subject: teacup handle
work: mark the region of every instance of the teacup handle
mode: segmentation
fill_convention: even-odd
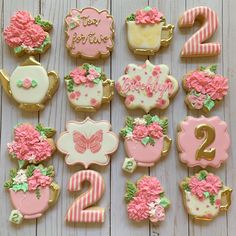
[[[104,89],[102,101],[104,103],[109,103],[112,99],[114,95],[114,81],[112,80],[107,79],[103,81],[103,91]]]
[[[51,182],[50,189],[51,190],[50,193],[49,205],[51,205],[55,204],[58,198],[60,193],[60,188],[58,184],[57,186],[57,184],[53,182],[52,184]]]
[[[227,211],[231,204],[231,197],[232,189],[228,188],[227,188],[223,190],[221,194],[221,203],[220,210],[223,211]]]
[[[162,156],[166,156],[167,155],[171,145],[172,141],[166,134],[163,138],[163,145]]]
[[[168,38],[166,39],[161,39],[161,46],[164,46],[165,47],[169,45],[171,40],[173,37],[174,25],[169,24],[167,25],[163,25],[162,28],[162,34],[163,36],[163,31],[168,31]]]

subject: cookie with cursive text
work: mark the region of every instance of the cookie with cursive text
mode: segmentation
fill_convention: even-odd
[[[180,188],[182,192],[183,197],[183,201],[188,214],[192,216],[196,220],[202,220],[207,221],[211,220],[217,216],[221,211],[227,211],[231,204],[231,197],[232,189],[229,187],[224,185],[221,179],[217,176],[202,169],[201,171],[192,176],[185,178],[180,184]]]
[[[219,117],[215,116],[209,118],[202,116],[198,118],[188,116],[185,120],[180,123],[178,127],[177,146],[178,147],[180,160],[184,163],[189,167],[199,166],[203,168],[210,166],[215,168],[219,168],[221,164],[227,160],[228,156],[228,150],[230,146],[230,137],[228,132],[228,128],[226,122],[222,121]]]
[[[102,72],[102,68],[93,65],[85,62],[82,66],[77,67],[72,71],[71,71],[69,75],[65,76],[65,80],[67,91],[67,95],[71,105],[75,108],[76,111],[95,112],[101,107],[102,103],[109,103],[113,97],[114,93],[114,81],[108,79],[104,73]]]
[[[228,80],[229,79],[215,73],[217,68],[216,65],[206,67],[202,65],[200,68],[190,72],[184,76],[183,83],[183,87],[187,93],[185,100],[186,105],[191,109],[196,110],[203,110],[204,112],[208,112],[212,110],[219,102],[223,100],[224,96],[227,95],[229,87],[228,84]]]
[[[163,188],[160,183],[160,182],[156,177],[148,176],[144,176],[138,180],[135,184],[130,181],[127,181],[126,188],[125,199],[127,203],[127,210],[129,219],[137,222],[144,221],[149,219],[153,223],[157,223],[161,222],[165,220],[166,208],[168,208],[170,204],[169,199],[165,195]]]
[[[107,10],[99,10],[91,7],[87,7],[80,10],[78,9],[71,9],[65,20],[66,33],[67,37],[66,42],[66,46],[72,56],[77,57],[81,57],[87,59],[95,59],[108,57],[113,48],[114,44],[113,38],[114,36],[114,24],[113,17],[109,14]]]
[[[169,70],[168,66],[163,64],[159,65],[153,65],[148,59],[144,64],[139,66],[134,64],[130,64],[126,67],[125,71],[125,75],[122,75],[118,80],[116,84],[116,88],[118,92],[121,96],[125,98],[125,104],[127,108],[131,109],[142,108],[147,114],[152,108],[162,109],[166,109],[170,103],[170,99],[174,97],[178,90],[178,82],[173,76],[169,75]]]
[[[40,15],[33,17],[29,12],[25,11],[18,11],[11,17],[9,26],[6,27],[3,32],[3,36],[6,43],[9,47],[13,49],[14,53],[19,56],[21,56],[24,54],[28,54],[32,55],[39,54],[43,54],[51,45],[51,39],[49,35],[48,31],[52,29],[52,23],[48,21],[42,19]]]
[[[103,120],[99,121],[93,121],[89,117],[80,122],[76,121],[69,121],[66,126],[66,131],[61,134],[57,142],[57,146],[58,150],[64,154],[66,154],[65,161],[68,165],[81,164],[87,169],[91,164],[95,164],[103,166],[108,164],[110,160],[109,156],[117,150],[118,146],[119,140],[116,134],[110,131],[111,129],[111,124],[107,121]]]

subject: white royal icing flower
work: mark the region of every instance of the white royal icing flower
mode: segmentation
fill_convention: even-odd
[[[25,171],[26,170],[20,170],[16,173],[18,174],[13,178],[13,180],[15,184],[19,184],[27,182],[27,177]]]
[[[146,122],[144,118],[135,118],[134,120],[135,124],[140,125],[146,125]]]

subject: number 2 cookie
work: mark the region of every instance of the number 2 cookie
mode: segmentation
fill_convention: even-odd
[[[180,160],[184,163],[189,167],[200,166],[203,168],[210,166],[215,168],[219,168],[221,164],[227,160],[228,156],[228,151],[230,144],[230,137],[228,131],[227,124],[218,117],[216,116],[208,118],[201,116],[200,118],[196,118],[188,116],[185,120],[181,122],[178,128],[177,143],[179,154]]]
[[[69,75],[65,76],[65,80],[67,91],[67,95],[70,102],[73,107],[78,111],[92,112],[97,110],[101,107],[102,103],[109,103],[113,97],[114,93],[114,81],[107,79],[105,74],[102,71],[102,67],[97,67],[91,64],[85,63],[81,66],[77,67],[72,71],[71,71]]]
[[[143,9],[140,9],[126,18],[127,34],[128,43],[129,47],[135,54],[148,55],[153,55],[159,50],[161,46],[168,46],[173,36],[174,25],[168,24],[167,26],[165,18],[162,12],[158,11],[157,8],[152,8],[147,6]]]
[[[175,96],[178,90],[178,82],[173,76],[169,75],[169,69],[167,65],[153,65],[148,59],[143,65],[139,66],[134,64],[130,64],[126,67],[125,71],[125,75],[122,75],[118,80],[116,84],[116,88],[118,92],[121,96],[125,98],[125,104],[127,108],[132,109],[141,108],[147,113],[154,108],[160,109],[164,109],[168,107],[171,99]]]
[[[202,110],[208,112],[212,110],[219,102],[223,100],[224,96],[227,95],[229,87],[228,84],[228,79],[220,75],[216,74],[216,67],[217,66],[213,65],[208,67],[201,66],[200,68],[193,71],[184,76],[183,83],[183,87],[187,93],[185,100],[186,105],[191,109],[196,110]]]
[[[204,170],[201,170],[200,172],[191,177],[187,177],[180,183],[180,187],[182,192],[184,205],[189,215],[191,215],[194,219],[199,220],[211,220],[217,216],[221,211],[227,211],[231,204],[231,197],[232,189],[229,187],[224,185],[219,177],[215,175]]]
[[[66,46],[72,56],[77,57],[81,57],[87,59],[95,59],[108,57],[113,48],[114,44],[113,38],[114,36],[114,24],[113,17],[109,14],[107,10],[99,10],[91,7],[87,7],[80,10],[78,9],[71,9],[69,13],[65,18],[66,36],[67,34]]]

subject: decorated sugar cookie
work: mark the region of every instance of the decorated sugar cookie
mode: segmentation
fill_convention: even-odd
[[[208,112],[212,110],[216,105],[218,103],[223,100],[224,96],[228,94],[227,93],[229,88],[228,83],[228,79],[220,75],[216,74],[216,67],[217,66],[213,65],[208,67],[203,67],[203,66],[198,69],[191,72],[184,76],[183,82],[183,86],[187,93],[185,100],[186,105],[191,109],[198,110],[202,110]]]
[[[157,115],[153,115],[148,114],[143,116],[142,118],[138,118],[126,117],[126,126],[120,131],[121,135],[124,139],[124,145],[128,158],[126,158],[123,164],[123,169],[128,172],[133,172],[137,166],[151,167],[163,156],[167,155],[170,148],[171,143],[171,139],[167,135],[168,123],[168,119],[160,119]]]
[[[87,169],[91,164],[103,165],[107,165],[110,160],[109,156],[117,150],[119,141],[117,135],[111,131],[111,124],[107,121],[94,121],[87,117],[83,122],[71,121],[67,123],[66,127],[66,131],[61,134],[57,142],[57,146],[58,150],[64,154],[66,154],[65,161],[68,165],[81,164]]]
[[[86,59],[96,59],[101,58],[108,57],[113,48],[114,44],[113,38],[114,36],[114,24],[113,17],[109,14],[107,10],[99,10],[91,7],[87,7],[80,10],[78,9],[71,9],[69,13],[65,18],[66,36],[67,34],[66,46],[72,56],[85,58]]]
[[[178,90],[178,82],[173,76],[169,75],[169,69],[167,65],[153,65],[148,59],[143,65],[139,66],[134,64],[130,64],[126,67],[125,74],[121,76],[118,80],[116,84],[116,88],[118,92],[121,96],[125,98],[125,104],[127,108],[131,109],[142,108],[147,114],[152,108],[163,109],[169,107],[170,99],[174,97]]]
[[[201,116],[200,118],[196,118],[188,116],[185,120],[181,122],[178,128],[177,145],[178,147],[180,160],[184,163],[189,167],[200,166],[203,168],[210,166],[215,168],[219,168],[221,164],[227,160],[228,156],[228,151],[230,144],[230,137],[228,131],[227,124],[218,117],[216,116],[208,118]]]
[[[71,104],[76,110],[81,111],[95,111],[101,107],[102,103],[109,103],[113,97],[114,93],[114,81],[107,79],[105,74],[102,71],[101,67],[97,67],[91,64],[86,63],[81,66],[77,67],[72,71],[65,77],[65,81],[67,90],[67,95],[69,100]]]
[[[4,39],[8,46],[13,49],[13,50],[16,55],[20,56],[26,53],[31,55],[44,53],[51,45],[51,39],[49,35],[48,31],[50,31],[52,27],[52,23],[48,21],[42,20],[40,15],[33,17],[29,12],[25,11],[18,11],[11,17],[9,26],[4,29],[3,34]]]
[[[127,203],[127,210],[129,219],[139,222],[149,219],[153,223],[157,223],[165,220],[166,208],[170,206],[170,201],[166,197],[162,186],[159,181],[156,177],[144,176],[138,180],[136,184],[129,181],[127,182],[126,187],[125,199]]]
[[[105,208],[94,206],[102,197],[104,193],[105,189],[105,185],[103,177],[97,172],[92,170],[82,170],[72,175],[69,181],[68,188],[70,192],[80,191],[83,187],[83,183],[87,182],[91,185],[88,190],[76,198],[72,204],[67,211],[65,218],[67,222],[86,223],[103,223],[105,219]]]
[[[39,111],[44,109],[45,103],[50,99],[51,99],[57,90],[59,85],[59,78],[56,72],[52,71],[48,72],[43,68],[39,62],[34,59],[34,57],[29,57],[26,61],[19,66],[17,66],[10,77],[4,70],[0,70],[0,78],[3,88],[8,95],[18,104],[20,109],[31,112],[35,111]]]
[[[229,187],[224,185],[219,177],[215,175],[204,170],[203,170],[193,176],[185,178],[180,184],[180,187],[182,191],[184,204],[189,215],[191,215],[194,219],[199,220],[211,220],[217,216],[221,211],[227,211],[231,204],[231,197],[232,189]]]
[[[10,172],[10,179],[4,183],[4,187],[9,190],[10,197],[12,204],[15,209],[11,211],[9,219],[12,223],[19,224],[21,223],[23,219],[35,219],[39,217],[51,206],[56,202],[60,192],[59,186],[53,181],[54,175],[54,170],[53,166],[44,167],[43,165],[38,165],[30,164],[24,169],[12,169]]]
[[[33,125],[27,123],[23,123],[17,125],[14,130],[14,138],[12,142],[7,144],[9,153],[12,158],[17,160],[20,168],[27,163],[32,163],[37,164],[51,157],[56,148],[54,142],[52,138],[55,133],[54,129],[47,127],[43,127],[40,123],[34,127]]]
[[[169,45],[173,36],[174,26],[175,25],[167,24],[164,16],[157,8],[145,7],[144,9],[140,9],[130,15],[126,18],[127,34],[128,43],[129,47],[135,54],[148,55],[153,55],[159,50],[161,46],[165,47]]]

